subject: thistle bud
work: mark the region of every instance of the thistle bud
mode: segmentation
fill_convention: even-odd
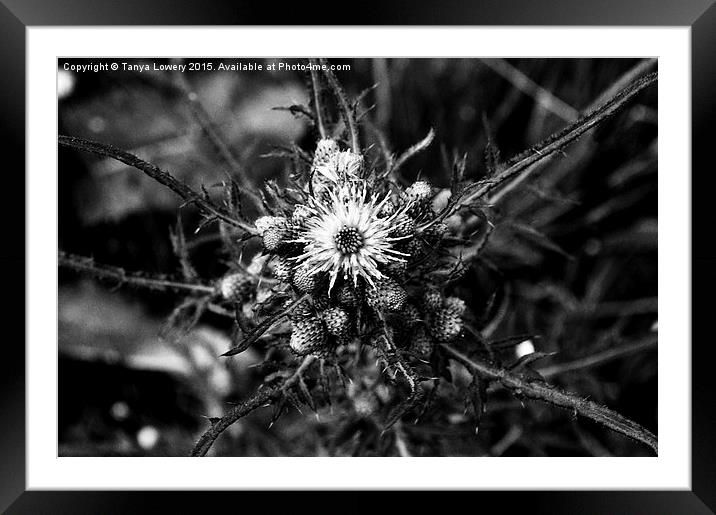
[[[322,314],[322,318],[325,324],[328,333],[334,336],[341,337],[347,336],[350,331],[351,322],[350,317],[346,311],[338,306],[324,310]]]
[[[457,297],[446,297],[444,304],[445,309],[450,310],[461,316],[465,313],[466,307],[465,301]]]
[[[366,292],[366,301],[375,311],[400,311],[407,300],[407,294],[401,285],[393,279],[389,278],[385,278],[375,282],[375,288],[368,288]]]
[[[391,236],[396,237],[408,237],[414,235],[416,225],[414,220],[406,214],[398,216],[395,220],[393,229],[391,232]]]
[[[268,251],[272,252],[278,250],[288,235],[288,226],[286,218],[282,217],[267,216],[263,216],[256,220],[255,225],[262,237],[264,248]]]
[[[299,265],[294,271],[292,281],[293,286],[303,293],[313,293],[318,287],[320,282],[318,274],[308,267],[304,265]]]
[[[434,344],[432,339],[424,327],[421,325],[416,327],[412,334],[410,350],[417,355],[425,359],[429,358],[433,351]]]
[[[461,316],[453,310],[443,308],[430,315],[429,320],[429,329],[430,333],[437,341],[446,342],[453,340],[460,334],[463,328],[463,321]]]
[[[292,350],[298,355],[316,354],[321,355],[327,351],[326,338],[326,334],[323,323],[318,317],[308,317],[301,320],[293,322],[293,327],[289,344]]]
[[[379,218],[386,218],[394,214],[397,208],[394,203],[390,199],[382,205],[378,214]]]
[[[424,204],[430,199],[432,193],[432,189],[429,183],[425,181],[417,181],[407,188],[404,193],[404,198],[407,203],[413,204],[417,203]]]
[[[426,313],[432,313],[436,311],[442,307],[444,302],[443,296],[437,288],[433,286],[429,286],[424,290],[421,301],[422,306]]]
[[[253,282],[250,278],[242,273],[234,273],[224,277],[220,283],[220,290],[224,299],[237,302],[241,302],[248,299],[255,294],[255,290]]]
[[[285,282],[289,282],[293,268],[292,264],[287,258],[279,256],[273,261],[272,265],[272,269],[274,277],[280,281]]]
[[[316,167],[324,165],[328,163],[333,155],[339,152],[339,144],[334,140],[326,137],[318,142],[314,155],[313,162],[313,166]]]
[[[361,292],[356,288],[346,282],[335,290],[335,298],[340,305],[351,308],[359,306],[362,297]]]
[[[287,219],[283,217],[269,216],[261,216],[255,221],[255,225],[258,231],[262,234],[267,230],[271,228],[282,228],[286,227]]]

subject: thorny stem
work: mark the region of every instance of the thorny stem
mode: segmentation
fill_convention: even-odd
[[[256,409],[264,406],[270,403],[287,390],[293,386],[301,379],[302,375],[315,359],[315,356],[306,356],[292,375],[281,384],[259,389],[251,398],[244,402],[233,407],[229,412],[219,419],[212,419],[210,428],[199,438],[192,451],[191,456],[198,457],[205,456],[221,433],[234,423]]]
[[[657,59],[645,59],[624,74],[585,109],[584,112],[589,112],[599,107],[613,97],[637,78],[642,75],[657,62]],[[494,205],[527,179],[531,175],[541,167],[549,162],[553,156],[533,165],[524,171],[507,185],[501,189],[495,194],[489,198],[488,204]]]
[[[175,84],[184,97],[195,120],[217,152],[230,168],[233,172],[232,177],[236,177],[242,187],[242,191],[252,200],[256,207],[261,207],[261,199],[252,191],[244,174],[240,173],[241,167],[239,163],[230,150],[227,144],[217,130],[208,113],[189,84],[183,73],[177,72],[175,76]]]
[[[80,272],[90,274],[99,278],[116,280],[121,283],[157,290],[179,290],[210,294],[216,293],[214,287],[202,284],[188,283],[166,280],[161,278],[144,276],[137,273],[130,273],[121,268],[108,265],[95,263],[92,258],[88,257],[80,256],[60,251],[58,255],[58,265],[70,269]]]
[[[500,173],[471,196],[474,199],[486,194],[539,161],[560,150],[592,128],[598,125],[616,113],[630,100],[638,93],[657,80],[657,73],[652,73],[633,82],[619,92],[607,102],[581,118],[558,133],[551,136],[536,146],[512,159],[509,167]]]
[[[545,402],[583,416],[650,447],[654,452],[658,454],[658,441],[655,435],[638,424],[603,406],[587,399],[582,398],[540,381],[531,380],[489,363],[473,359],[459,352],[449,345],[442,344],[443,348],[456,360],[485,379],[497,381],[505,387],[520,395]]]
[[[57,142],[61,145],[117,160],[141,171],[161,184],[169,188],[189,203],[194,203],[207,214],[231,225],[240,228],[253,235],[259,235],[258,231],[255,227],[234,218],[212,202],[186,185],[158,167],[114,146],[80,138],[60,135]]]
[[[648,71],[650,68],[658,63],[658,58],[649,58],[641,61],[632,68],[626,72],[615,82],[607,89],[590,105],[588,109],[593,109],[598,107],[616,94],[620,90],[625,87],[635,79]]]
[[[321,138],[325,139],[327,135],[323,118],[322,107],[320,101],[320,85],[317,72],[314,67],[310,67],[310,72],[313,96],[313,100],[316,122]],[[311,59],[310,63],[316,63],[316,59]]]
[[[348,101],[346,94],[336,76],[330,68],[326,59],[320,59],[320,63],[325,67],[323,71],[329,83],[338,102],[345,121],[349,131],[352,151],[355,153],[360,153],[360,148],[358,134],[357,123],[355,119],[354,112]]]
[[[411,158],[429,146],[433,140],[435,135],[434,129],[432,127],[427,135],[423,139],[407,149],[395,160],[390,168],[385,172],[381,178],[386,176],[389,174],[395,175],[400,168]]]
[[[487,180],[478,182],[471,187],[467,187],[456,200],[451,202],[429,223],[419,228],[423,230],[443,220],[463,207],[472,203],[516,176],[531,169],[537,163],[559,151],[588,131],[618,112],[624,105],[638,93],[657,80],[657,73],[651,73],[631,83],[604,104],[567,127],[526,151],[516,156],[509,161],[506,168]]]

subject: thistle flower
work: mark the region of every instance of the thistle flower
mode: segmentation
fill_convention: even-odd
[[[386,218],[379,218],[378,214],[389,199],[388,195],[381,200],[377,195],[369,195],[364,180],[346,182],[326,191],[327,195],[311,197],[307,206],[312,213],[299,232],[299,236],[294,241],[305,245],[303,253],[295,258],[311,275],[321,272],[329,272],[330,279],[329,288],[330,292],[339,274],[343,274],[343,279],[352,280],[354,286],[358,284],[358,278],[362,277],[371,287],[375,287],[375,281],[384,277],[377,267],[394,262],[404,261],[405,254],[393,248],[394,244],[402,239],[391,234],[395,221],[404,212],[398,211]]]

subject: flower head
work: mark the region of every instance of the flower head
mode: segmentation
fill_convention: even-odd
[[[349,150],[344,151],[335,151],[329,154],[322,153],[320,158],[314,158],[313,169],[318,179],[335,183],[345,178],[354,179],[358,178],[360,170],[363,165],[363,157]]]
[[[385,277],[379,269],[380,265],[403,261],[405,254],[394,249],[394,244],[405,237],[393,235],[395,219],[404,213],[400,210],[387,217],[379,217],[382,208],[389,199],[389,195],[381,199],[376,195],[369,195],[364,180],[346,181],[327,190],[323,195],[318,195],[310,198],[307,207],[311,213],[295,241],[305,245],[303,253],[295,259],[314,274],[327,271],[330,276],[329,293],[339,274],[356,285],[360,276],[374,288],[376,280]]]

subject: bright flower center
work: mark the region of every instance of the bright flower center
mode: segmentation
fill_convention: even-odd
[[[396,220],[404,214],[405,209],[398,210],[390,216],[380,217],[381,208],[391,199],[388,195],[381,197],[369,193],[365,181],[355,180],[350,182],[338,183],[324,190],[323,194],[310,197],[305,206],[309,214],[295,241],[304,245],[302,255],[291,258],[307,267],[311,273],[329,272],[329,294],[339,276],[352,281],[355,287],[360,276],[373,288],[377,279],[385,277],[379,268],[398,262],[405,262],[408,255],[396,249],[395,245],[406,237],[393,236]]]
[[[342,254],[352,254],[357,252],[362,248],[364,243],[363,236],[357,228],[344,225],[334,236],[336,247]]]

